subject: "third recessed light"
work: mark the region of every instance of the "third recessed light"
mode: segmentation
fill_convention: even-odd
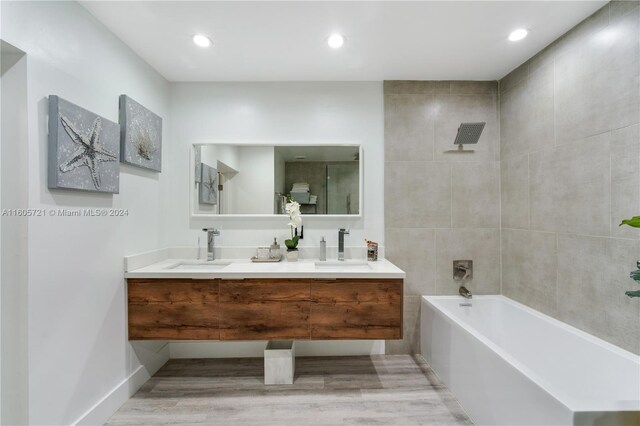
[[[344,43],[344,38],[342,35],[338,34],[334,34],[329,37],[327,41],[329,46],[334,49],[336,49],[342,47]]]
[[[528,30],[524,29],[517,29],[512,32],[511,33],[508,38],[511,41],[518,41],[524,39],[528,34]]]
[[[195,44],[200,47],[204,47],[202,48],[208,47],[211,45],[211,41],[207,36],[200,34],[196,34],[198,35],[194,35],[192,39],[194,43]]]

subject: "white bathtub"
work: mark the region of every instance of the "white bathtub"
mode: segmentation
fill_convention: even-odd
[[[480,425],[627,425],[640,425],[640,357],[502,296],[475,296],[469,301],[458,296],[423,296],[421,310],[421,341],[422,353],[433,369],[458,399],[473,421]],[[471,307],[459,306],[471,302]]]

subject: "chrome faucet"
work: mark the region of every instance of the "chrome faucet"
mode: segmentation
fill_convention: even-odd
[[[471,299],[472,297],[472,295],[470,291],[463,285],[459,287],[459,294],[465,298],[467,299]]]
[[[214,228],[203,228],[203,232],[207,232],[207,261],[211,261],[215,260],[215,254],[214,250],[215,246],[214,241],[214,237],[220,235],[220,231]]]
[[[344,228],[340,228],[339,230],[338,243],[338,259],[339,261],[343,261],[345,260],[344,249],[344,237],[345,235],[349,235],[350,231],[349,230]]]

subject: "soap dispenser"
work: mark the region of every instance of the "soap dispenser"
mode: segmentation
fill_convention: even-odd
[[[326,241],[324,235],[321,239],[320,243],[320,247],[319,260],[322,261],[326,261]]]
[[[274,238],[274,241],[270,247],[270,253],[269,253],[271,258],[277,258],[281,256],[280,246],[277,241],[277,238]]]

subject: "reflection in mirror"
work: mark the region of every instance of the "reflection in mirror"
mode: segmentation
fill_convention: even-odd
[[[308,215],[356,215],[360,213],[361,171],[360,146],[332,146],[326,145],[282,146],[211,144],[194,146],[193,158],[194,182],[191,189],[192,211],[197,214],[283,214],[287,199],[292,199],[301,203],[301,213]]]

